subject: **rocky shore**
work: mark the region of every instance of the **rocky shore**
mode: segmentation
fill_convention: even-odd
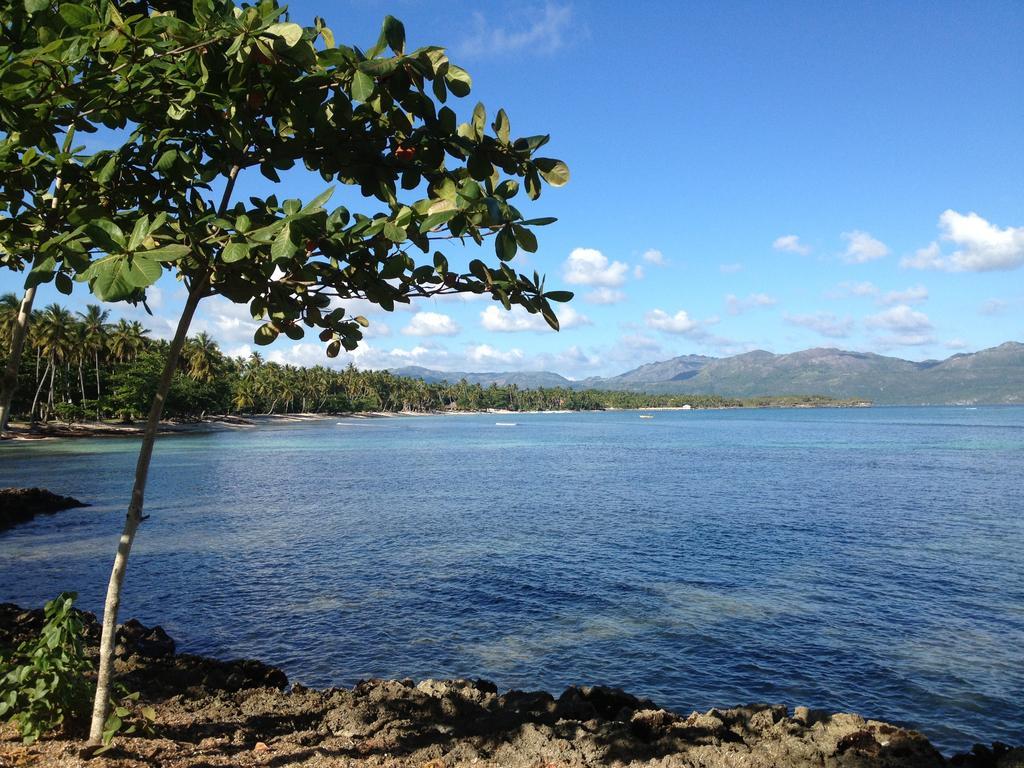
[[[66,509],[84,507],[89,505],[71,497],[58,495],[42,488],[0,488],[0,531],[28,521],[41,514],[52,514]]]
[[[663,768],[868,768],[884,766],[891,768],[1007,768],[1024,766],[1024,750],[995,745],[946,760],[920,733],[860,717],[761,704],[684,715],[668,712],[650,701],[606,687],[570,687],[557,697],[545,692],[500,691],[485,680],[368,680],[350,689],[311,690],[297,685],[290,689],[284,672],[256,661],[221,661],[175,652],[175,643],[162,629],[130,621],[121,627],[118,642],[118,674],[123,683],[156,709],[155,733],[149,737],[120,737],[115,749],[87,764],[121,768],[237,766],[382,766],[436,768],[471,765],[516,768],[580,768],[587,766],[655,766]],[[21,745],[11,725],[0,726],[0,766],[82,766],[79,724],[72,724],[71,731],[29,746]],[[0,604],[0,650],[40,631],[42,613]],[[100,632],[94,617],[85,613],[89,647],[94,649]]]

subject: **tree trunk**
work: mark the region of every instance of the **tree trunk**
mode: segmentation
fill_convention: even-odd
[[[49,372],[50,364],[48,360],[47,367],[43,373],[42,377],[39,381],[34,397],[30,413],[30,421],[35,422],[35,414],[41,392],[46,380],[46,377]]]
[[[26,289],[23,297],[12,333],[12,340],[10,354],[0,385],[0,438],[6,432],[10,414],[11,403],[17,386],[18,373],[24,345],[27,334],[28,323],[37,287],[33,286]]]
[[[100,373],[98,355],[98,350],[94,350],[95,369],[96,379],[96,398],[97,402],[96,407],[96,417],[97,421],[101,421],[100,408],[100,399],[101,395],[100,388]]]
[[[208,275],[194,281],[178,324],[148,416],[137,463],[133,489],[124,527],[119,542],[105,601],[96,692],[88,743],[93,746],[101,745],[110,701],[117,617],[128,558],[138,527],[142,520],[145,488],[156,435],[165,402],[195,310],[206,288]]]
[[[57,367],[53,355],[51,355],[50,364],[50,378],[49,391],[47,403],[47,417],[43,420],[47,422],[53,411],[54,401],[54,391],[56,367]]]
[[[78,368],[80,388],[81,398],[80,402],[83,406],[86,398],[84,384],[84,380],[83,363],[81,358],[78,363]]]

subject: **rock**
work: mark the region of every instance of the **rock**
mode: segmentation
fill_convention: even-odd
[[[118,656],[125,658],[131,655],[135,654],[148,658],[162,658],[175,655],[175,641],[159,626],[148,628],[135,619],[131,619],[119,627],[117,635],[118,649]]]
[[[265,742],[259,741],[254,745],[253,750],[255,752],[266,752],[270,751],[270,748]]]
[[[28,521],[40,514],[50,514],[70,508],[84,507],[89,505],[70,497],[58,495],[41,488],[0,488],[0,531]]]

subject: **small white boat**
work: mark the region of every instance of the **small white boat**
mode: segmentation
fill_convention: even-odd
[[[504,426],[506,427],[517,426],[517,422],[495,422],[495,426]]]
[[[646,414],[641,414],[638,418],[645,419],[652,419],[655,417],[652,415]]]

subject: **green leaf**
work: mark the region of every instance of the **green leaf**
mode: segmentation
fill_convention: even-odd
[[[486,123],[486,109],[482,102],[478,102],[474,108],[471,123],[478,142],[483,135]]]
[[[138,256],[154,260],[170,262],[177,261],[191,253],[191,248],[183,244],[171,244],[160,247],[139,253]]]
[[[371,97],[375,87],[375,82],[373,78],[366,74],[358,70],[353,74],[352,94],[352,98],[361,102],[367,102]]]
[[[173,120],[177,121],[182,119],[188,115],[188,110],[175,103],[171,103],[168,107],[167,112],[168,116]]]
[[[27,13],[32,14],[48,9],[50,6],[50,0],[24,0],[24,6]]]
[[[503,143],[507,144],[510,139],[510,122],[507,115],[503,109],[499,109],[492,127],[498,139]]]
[[[156,169],[160,171],[165,172],[172,169],[178,157],[178,151],[175,149],[169,149],[160,155],[155,165]]]
[[[570,176],[569,168],[564,162],[550,158],[536,158],[534,162],[541,176],[553,187],[560,187],[568,183]]]
[[[405,228],[399,226],[389,221],[384,225],[383,232],[384,236],[389,240],[396,243],[403,242],[407,239],[408,236]]]
[[[117,155],[113,154],[109,159],[102,167],[96,176],[96,181],[102,185],[106,185],[113,177],[115,173],[117,165]]]
[[[69,276],[62,272],[58,272],[55,277],[55,286],[59,292],[65,295],[70,295],[73,290],[73,283]]]
[[[275,261],[282,260],[286,260],[292,257],[298,249],[291,239],[291,228],[290,224],[285,224],[275,238],[271,248],[271,256]]]
[[[382,31],[388,45],[396,54],[400,54],[404,53],[405,38],[405,30],[402,22],[387,14],[383,22]]]
[[[123,250],[126,244],[126,239],[122,230],[114,223],[105,219],[96,219],[86,226],[86,232],[101,249],[109,253]]]
[[[442,224],[446,223],[459,214],[459,210],[455,208],[450,209],[433,213],[424,218],[419,227],[419,231],[423,233],[427,232]]]
[[[92,264],[87,273],[92,291],[101,301],[118,301],[126,299],[138,289],[148,287],[159,279],[163,271],[161,264],[157,261],[137,255],[133,257],[125,254],[119,254],[105,257]]]
[[[570,301],[573,297],[575,293],[568,291],[554,291],[544,294],[544,298],[548,300],[562,303]]]
[[[495,247],[498,258],[503,261],[509,261],[515,257],[517,250],[517,244],[515,235],[510,227],[505,227],[499,231],[495,241]]]
[[[300,25],[289,22],[283,23],[276,23],[269,26],[264,32],[280,37],[289,48],[293,47],[301,41],[303,36],[303,29]]]
[[[231,242],[223,249],[221,260],[225,263],[233,263],[247,258],[251,247],[248,243],[236,242]]]
[[[134,251],[138,249],[147,236],[149,231],[149,226],[150,220],[148,215],[145,215],[136,221],[128,241],[128,250]]]
[[[306,214],[315,212],[321,210],[326,202],[331,198],[335,191],[335,187],[330,187],[308,202],[299,212],[301,214]]]
[[[276,340],[280,332],[276,328],[273,324],[268,322],[258,327],[254,334],[254,342],[258,345],[264,346],[269,344]]]
[[[463,69],[450,63],[445,77],[445,81],[450,91],[459,98],[464,97],[470,93],[472,82],[470,75]]]
[[[70,3],[62,3],[59,8],[59,14],[69,27],[77,31],[91,24],[95,23],[99,20],[90,9],[82,5]]]
[[[513,225],[514,234],[519,246],[524,250],[531,253],[536,252],[538,245],[537,239],[533,232],[526,228],[518,225]]]

